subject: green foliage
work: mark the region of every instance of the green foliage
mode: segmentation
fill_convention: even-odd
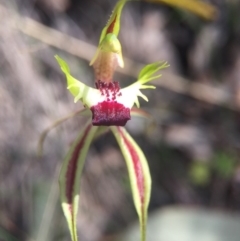
[[[212,174],[214,173],[219,177],[226,180],[230,179],[233,175],[237,163],[235,158],[234,156],[227,153],[221,152],[219,152],[214,156],[212,160],[207,161],[194,161],[191,166],[189,172],[189,176],[193,184],[200,186],[204,186],[208,184],[210,182]]]
[[[228,179],[232,177],[236,165],[236,161],[235,159],[232,155],[225,153],[220,152],[214,157],[213,162],[213,170],[221,177],[225,179]]]
[[[196,161],[198,162],[193,162],[190,168],[189,174],[190,176],[191,181],[196,185],[201,186],[203,186],[209,183],[210,179],[211,169],[210,171],[209,164],[204,161]]]

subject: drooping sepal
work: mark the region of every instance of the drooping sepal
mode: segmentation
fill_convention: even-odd
[[[150,198],[151,186],[151,178],[146,158],[144,154],[140,148],[133,139],[127,132],[123,127],[110,127],[119,145],[125,159],[127,166],[130,179],[131,186],[133,198],[136,210],[138,214],[139,218],[141,234],[141,241],[146,241],[146,234],[147,212]]]
[[[91,143],[98,128],[93,126],[89,122],[86,127],[82,130],[75,142],[73,143],[64,160],[59,179],[60,190],[60,194],[63,211],[66,218],[71,235],[72,241],[77,241],[77,232],[76,225],[78,208],[80,185],[80,180],[82,172],[83,167],[90,144]]]

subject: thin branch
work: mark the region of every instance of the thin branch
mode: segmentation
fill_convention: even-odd
[[[43,144],[45,140],[45,139],[49,132],[64,122],[82,113],[83,115],[85,111],[85,109],[81,109],[76,111],[75,111],[59,119],[54,122],[41,133],[38,143],[37,152],[39,157],[41,157],[43,152]]]

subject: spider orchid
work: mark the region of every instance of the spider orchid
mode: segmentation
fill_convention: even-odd
[[[87,109],[92,112],[92,117],[84,128],[80,132],[77,138],[71,146],[64,160],[59,179],[61,201],[63,210],[66,217],[71,235],[72,241],[77,241],[77,231],[76,227],[79,197],[80,181],[83,167],[91,142],[105,130],[110,129],[115,137],[119,145],[126,162],[128,170],[134,203],[139,219],[141,235],[141,241],[146,241],[146,233],[147,211],[149,203],[151,187],[151,178],[146,158],[140,147],[136,143],[123,126],[131,119],[131,115],[146,117],[146,113],[139,109],[133,108],[134,104],[139,108],[139,102],[138,97],[142,97],[146,101],[148,101],[147,97],[140,91],[144,89],[155,89],[154,85],[147,85],[147,83],[162,76],[156,73],[160,70],[169,66],[166,62],[156,62],[145,66],[140,72],[136,81],[132,84],[125,88],[121,88],[118,81],[113,81],[113,76],[114,72],[117,67],[124,67],[124,62],[122,56],[121,44],[118,39],[118,35],[120,28],[120,18],[123,7],[128,0],[119,0],[115,7],[111,16],[107,24],[102,31],[98,47],[95,55],[90,63],[93,66],[95,74],[95,88],[86,85],[73,77],[70,72],[68,64],[58,56],[55,57],[62,71],[65,75],[67,80],[67,88],[74,97],[74,102],[81,101]],[[184,0],[183,3],[189,3],[188,10],[193,11],[195,9],[192,4],[199,4],[198,14],[204,17],[210,17],[212,9],[209,5],[201,3],[197,0]],[[160,2],[174,5],[176,3],[179,7],[183,7],[179,1],[171,0],[145,0],[151,2]],[[41,145],[48,131],[68,118],[64,118],[45,131],[40,140]],[[81,112],[76,112],[73,116]]]
[[[155,89],[153,85],[145,85],[152,80],[159,78],[161,75],[155,73],[169,66],[166,62],[158,62],[145,66],[140,72],[136,82],[125,88],[121,88],[119,82],[112,81],[114,72],[117,66],[123,67],[124,63],[122,57],[121,45],[117,37],[120,26],[119,22],[122,9],[126,1],[124,0],[118,2],[106,26],[103,30],[101,35],[98,49],[93,59],[89,64],[93,66],[95,73],[95,88],[88,86],[76,79],[71,75],[69,67],[65,61],[58,56],[55,57],[67,79],[67,88],[74,97],[74,102],[81,101],[88,110],[92,111],[92,119],[81,132],[76,140],[72,145],[64,161],[59,180],[62,206],[70,231],[72,240],[77,241],[77,233],[76,226],[80,184],[80,180],[84,163],[90,144],[103,126],[110,129],[115,137],[125,158],[129,174],[134,203],[139,217],[141,236],[142,241],[146,240],[146,231],[147,211],[150,197],[151,183],[151,178],[147,162],[144,154],[141,149],[123,127],[127,121],[131,119],[131,114],[134,115],[144,116],[144,112],[133,110],[134,103],[139,108],[139,102],[138,97],[142,97],[144,100],[148,101],[147,97],[140,91],[143,89]]]
[[[151,186],[151,179],[147,162],[144,154],[140,148],[123,127],[132,115],[145,116],[147,115],[142,111],[132,108],[135,103],[139,107],[138,97],[140,96],[147,101],[147,97],[141,93],[141,89],[154,88],[156,87],[147,85],[144,84],[161,76],[159,75],[154,75],[158,70],[168,67],[167,62],[158,62],[146,66],[141,70],[136,82],[125,88],[121,89],[118,82],[106,82],[99,80],[96,83],[96,88],[89,87],[72,77],[68,65],[60,57],[56,56],[58,62],[66,77],[69,90],[74,97],[74,102],[82,101],[86,108],[90,109],[92,113],[92,119],[81,132],[79,136],[72,145],[64,161],[59,180],[60,184],[62,205],[69,227],[73,241],[77,241],[76,224],[76,218],[78,206],[80,182],[81,175],[83,166],[90,144],[101,129],[102,126],[107,127],[108,126],[113,133],[119,145],[127,164],[133,196],[134,203],[139,217],[142,239],[144,241],[146,233],[145,231],[147,216],[147,210],[149,202]]]

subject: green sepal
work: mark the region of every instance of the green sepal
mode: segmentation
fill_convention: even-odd
[[[118,37],[119,32],[120,28],[120,19],[122,10],[125,4],[128,0],[121,0],[119,1],[118,1],[114,8],[109,20],[108,21],[106,25],[103,29],[100,36],[99,45],[95,54],[93,58],[90,62],[90,66],[94,64],[100,54],[101,51],[117,54],[118,62],[119,65],[122,69],[124,66],[124,62],[122,56],[121,44],[120,43],[117,37]]]
[[[106,25],[103,29],[101,33],[101,34],[100,38],[99,43],[100,44],[108,33],[113,33],[117,37],[120,29],[120,19],[122,10],[124,6],[127,1],[128,0],[121,0],[119,1],[118,1],[114,8],[109,20],[108,21]]]
[[[79,199],[80,183],[80,179],[82,174],[82,170],[90,144],[92,141],[98,128],[94,126],[89,122],[86,127],[82,129],[81,133],[79,135],[75,141],[72,145],[65,158],[62,167],[59,178],[60,192],[61,202],[64,214],[66,218],[70,232],[72,241],[77,241],[77,230],[76,225]]]
[[[113,127],[112,125],[111,129],[120,147],[122,153],[125,159],[128,170],[133,198],[134,204],[139,217],[140,228],[141,234],[141,241],[146,241],[146,231],[147,215],[147,211],[149,203],[151,190],[151,178],[147,161],[145,156],[143,152],[137,144],[133,139],[123,127]]]

